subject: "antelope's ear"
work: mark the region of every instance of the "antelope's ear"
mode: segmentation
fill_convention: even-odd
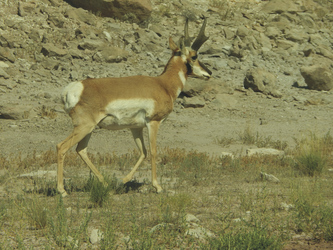
[[[174,52],[179,52],[180,50],[180,49],[176,44],[170,36],[169,39],[169,43],[170,49]]]

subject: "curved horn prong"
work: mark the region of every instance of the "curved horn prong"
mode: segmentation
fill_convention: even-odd
[[[189,22],[188,18],[186,18],[184,30],[184,43],[186,47],[190,47],[191,45],[191,40],[193,40],[189,37],[188,24],[188,20]]]
[[[201,28],[199,33],[196,39],[193,43],[191,47],[193,50],[198,51],[203,44],[203,43],[209,39],[209,37],[205,36],[205,29],[207,21],[207,17],[203,16],[200,18],[204,19],[204,21]]]

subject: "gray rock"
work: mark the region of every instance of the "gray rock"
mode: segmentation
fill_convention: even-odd
[[[270,27],[267,27],[266,32],[265,31],[266,36],[272,39],[280,36],[281,35],[281,31],[277,28],[272,26],[268,26]]]
[[[32,2],[23,2],[19,1],[18,4],[18,15],[22,17],[24,17],[28,15],[31,15],[37,12],[38,10],[36,3]]]
[[[240,26],[237,30],[236,35],[242,38],[246,37],[248,34],[249,36],[250,30],[244,26]]]
[[[9,105],[0,106],[0,117],[7,119],[18,120],[25,119],[29,118],[32,114],[33,107],[28,105],[23,105],[7,104]]]
[[[86,50],[86,49],[94,51],[94,50],[98,50],[106,46],[104,42],[104,41],[92,39],[84,39],[83,41],[79,43],[78,47],[81,49]]]
[[[326,66],[318,65],[312,65],[314,66],[302,67],[301,70],[301,74],[303,77],[309,89],[316,90],[323,90],[328,91],[332,89],[333,87],[333,77],[332,70]]]
[[[280,98],[282,96],[280,92],[275,88],[276,82],[276,76],[271,73],[259,68],[255,68],[247,71],[246,76],[244,80],[244,87],[247,89],[251,89],[256,92],[260,92]]]
[[[102,232],[98,229],[93,229],[90,235],[89,240],[91,244],[95,244],[100,242],[103,238],[104,236],[103,232]]]
[[[326,47],[319,45],[316,49],[316,53],[332,60],[333,60],[333,54],[331,50],[327,47]]]
[[[302,9],[300,5],[296,4],[296,2],[295,1],[285,0],[272,0],[263,6],[262,10],[265,12],[272,14],[277,14],[285,12],[298,12],[302,11]]]
[[[186,214],[185,218],[186,222],[191,223],[197,223],[201,221],[197,218],[197,217],[192,214]]]
[[[265,172],[261,172],[260,175],[262,180],[271,182],[275,183],[279,183],[280,181],[278,178],[273,175],[264,173]]]
[[[286,202],[282,202],[280,205],[281,209],[284,210],[288,211],[294,209],[295,208],[294,205],[285,203]]]
[[[297,45],[296,44],[296,43],[293,42],[288,40],[278,39],[276,42],[278,48],[280,49],[287,50]]]
[[[267,50],[271,50],[272,49],[272,45],[270,40],[269,37],[268,37],[263,33],[258,33],[260,34],[256,36],[257,41],[261,47]]]
[[[98,52],[94,55],[93,59],[97,61],[112,63],[120,62],[127,59],[129,55],[129,52],[124,50],[117,47],[109,46],[110,47],[105,47],[100,53]],[[98,60],[96,60],[97,58],[98,56]],[[97,54],[99,55],[96,55]]]
[[[207,88],[208,82],[203,82],[205,81],[195,79],[191,79],[191,81],[188,81],[185,86],[183,90],[182,91],[185,95],[191,97],[199,95]],[[211,82],[210,80],[209,85]]]
[[[10,66],[8,64],[2,61],[0,61],[0,68],[7,68]]]
[[[184,106],[186,108],[198,108],[203,107],[205,106],[205,102],[202,97],[196,96],[189,98],[188,97],[184,97],[183,107]]]
[[[247,156],[260,155],[270,155],[283,156],[285,154],[284,151],[279,150],[271,148],[256,148],[254,149],[247,149],[246,152]]]
[[[175,224],[167,223],[160,223],[162,224],[155,225],[155,226],[151,228],[149,232],[152,233],[153,233],[160,230],[165,228],[168,227],[173,227],[174,225]]]
[[[13,63],[14,63],[16,59],[11,49],[4,47],[0,47],[0,60],[7,60]]]
[[[225,38],[229,40],[234,38],[235,36],[235,32],[234,32],[230,29],[227,27],[223,27],[224,34]]]
[[[330,41],[326,39],[323,35],[317,33],[315,34],[311,34],[309,38],[309,43],[316,47],[318,46],[322,46],[329,47],[331,46]]]
[[[44,56],[53,57],[62,57],[66,55],[67,55],[67,51],[63,49],[57,47],[53,44],[49,43],[43,45],[41,52]]]
[[[48,21],[51,25],[52,24],[58,28],[63,28],[64,26],[65,20],[64,16],[60,13],[50,13],[48,16]]]
[[[0,79],[2,77],[6,79],[9,79],[10,77],[5,70],[3,70],[0,66]]]
[[[302,43],[307,42],[310,36],[303,31],[298,29],[291,29],[286,32],[285,38],[293,42]]]
[[[232,153],[228,152],[221,152],[220,157],[221,159],[225,158],[229,158],[234,159],[234,155]]]
[[[208,237],[214,237],[215,235],[210,230],[206,229],[201,226],[194,223],[192,223],[190,228],[185,232],[185,235],[189,235],[199,239],[206,239]]]
[[[92,25],[96,23],[96,18],[93,14],[88,12],[88,11],[81,8],[77,8],[79,9],[69,9],[65,12],[64,16],[71,19],[76,20]]]
[[[44,57],[41,63],[41,64],[44,68],[50,70],[55,69],[59,67],[60,62],[54,59],[49,57]]]
[[[54,179],[55,179],[57,175],[57,171],[53,171],[37,170],[39,171],[35,171],[28,173],[19,175],[19,177],[26,177],[31,178],[35,177],[39,178]]]

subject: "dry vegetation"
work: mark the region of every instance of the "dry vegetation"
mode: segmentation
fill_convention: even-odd
[[[74,152],[66,158],[67,171],[66,188],[71,196],[63,200],[56,192],[56,181],[39,178],[24,180],[16,177],[21,173],[36,170],[47,169],[56,162],[55,151],[50,151],[29,157],[14,156],[0,157],[1,174],[0,185],[1,190],[0,215],[0,249],[23,249],[40,247],[62,249],[90,248],[103,249],[129,248],[138,249],[180,249],[184,248],[217,249],[281,249],[292,240],[333,241],[332,174],[328,170],[332,165],[333,138],[328,134],[321,139],[312,134],[308,138],[298,141],[295,150],[289,150],[286,156],[218,158],[209,156],[204,153],[167,148],[160,151],[159,172],[160,181],[165,190],[163,194],[155,194],[148,180],[135,181],[123,186],[113,174],[115,170],[125,175],[138,157],[134,152],[122,156],[110,155],[92,155],[92,159],[104,173],[110,185],[108,189],[99,184],[88,172]],[[200,219],[200,225],[214,233],[216,237],[198,238],[186,234],[189,226],[185,219],[186,214],[193,214]],[[261,143],[265,141],[273,142],[247,130],[238,137],[245,143]],[[89,233],[95,228],[103,232],[103,240],[93,245],[89,242]],[[281,181],[277,184],[261,180],[260,171],[276,175]],[[146,164],[136,176],[144,175],[150,166]],[[243,141],[245,134],[248,140]]]

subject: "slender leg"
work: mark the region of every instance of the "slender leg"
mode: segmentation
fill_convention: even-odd
[[[148,125],[149,138],[150,144],[151,159],[152,173],[152,183],[158,193],[162,191],[162,189],[157,180],[156,165],[157,145],[156,146],[157,134],[159,128],[160,122],[161,121],[151,121]]]
[[[136,144],[140,152],[140,156],[137,162],[130,173],[123,179],[123,183],[127,183],[128,182],[132,179],[134,174],[142,162],[146,157],[147,156],[147,152],[144,144],[143,133],[143,128],[138,128],[136,129],[131,129],[132,134]]]
[[[88,133],[78,144],[76,150],[79,155],[81,158],[88,166],[95,175],[99,180],[101,182],[106,186],[109,185],[104,181],[104,177],[101,174],[93,164],[90,160],[87,154],[87,146],[91,136],[91,133]]]
[[[73,146],[79,142],[88,134],[93,130],[94,126],[76,126],[71,134],[63,141],[57,145],[58,168],[57,173],[57,188],[59,192],[63,197],[67,196],[67,194],[64,188],[63,179],[63,165],[66,152]]]

